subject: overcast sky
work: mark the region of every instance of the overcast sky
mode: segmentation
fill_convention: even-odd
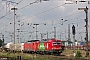
[[[14,38],[13,34],[14,30],[14,15],[13,10],[10,9],[14,7],[15,7],[18,9],[14,12],[16,13],[15,18],[15,22],[16,20],[15,25],[16,27],[15,28],[16,34],[15,38],[16,42],[20,41],[21,39],[21,42],[27,41],[32,39],[36,39],[36,26],[32,24],[40,24],[37,27],[38,40],[39,39],[41,39],[41,34],[46,34],[48,31],[48,38],[54,38],[54,27],[56,27],[56,38],[62,40],[67,40],[68,38],[68,26],[70,23],[70,35],[71,41],[73,41],[72,32],[72,25],[75,25],[76,29],[76,33],[75,38],[79,41],[81,40],[81,36],[83,41],[84,41],[85,35],[85,27],[84,27],[86,23],[85,23],[84,19],[86,18],[86,14],[85,14],[84,10],[78,10],[78,8],[86,8],[86,5],[89,9],[88,10],[88,21],[89,21],[88,23],[90,24],[90,4],[87,3],[90,3],[90,0],[84,0],[85,1],[87,2],[80,2],[78,1],[83,1],[81,0],[65,1],[66,0],[57,0],[43,1],[39,2],[39,0],[0,0],[0,37],[2,40],[2,34],[4,35],[5,39],[5,43],[10,42],[12,41],[13,43]],[[18,30],[16,29],[21,29],[19,30],[24,32],[17,32]],[[44,35],[43,38],[47,38],[47,35]],[[19,34],[19,39],[16,38],[18,38],[17,34],[18,36]],[[90,32],[88,33],[89,35],[90,33]],[[76,2],[76,1],[77,1],[77,5]],[[69,3],[71,4],[68,4]],[[88,30],[89,32],[89,29]]]

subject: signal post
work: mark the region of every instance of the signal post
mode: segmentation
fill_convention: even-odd
[[[76,34],[75,30],[75,26],[73,24],[72,29],[73,38],[74,44],[74,57],[76,55],[75,52],[75,32]]]
[[[86,52],[86,57],[89,56],[88,45],[88,9],[86,5],[86,8],[78,8],[78,10],[84,10],[86,14],[86,20],[85,18],[86,26],[85,24],[86,30],[86,35],[85,40],[86,42],[85,46],[86,44],[85,48]]]

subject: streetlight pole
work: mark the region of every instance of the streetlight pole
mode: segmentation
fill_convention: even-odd
[[[18,9],[14,7],[15,8],[11,8],[11,10],[14,10],[14,46],[15,44],[15,14],[16,16],[15,11],[16,10]],[[14,48],[15,50],[15,47]]]
[[[86,57],[89,56],[88,45],[88,9],[86,5],[86,8],[78,8],[78,10],[84,10],[86,14],[86,20],[85,18],[86,26],[85,24],[86,30],[86,38],[85,36],[86,44]]]
[[[37,25],[40,25],[38,24],[34,24],[32,25],[36,25],[36,41],[38,39],[37,32],[38,32],[37,29]]]

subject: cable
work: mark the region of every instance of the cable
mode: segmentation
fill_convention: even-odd
[[[0,10],[0,13],[4,8],[3,6]]]
[[[13,7],[15,7],[20,4],[23,0],[20,0],[17,4],[17,5]]]
[[[0,18],[1,19],[10,14],[14,12],[9,12],[11,11],[8,12],[4,15],[1,17]],[[18,4],[22,2],[24,0],[21,0]],[[0,12],[2,10],[1,8]],[[3,8],[4,8],[4,7],[3,6]]]
[[[76,18],[76,17],[69,19],[67,19],[64,18],[74,15],[81,13],[82,13],[81,10],[80,12],[76,12],[66,16],[55,19],[52,20],[59,20],[59,21],[63,19],[65,19],[65,20],[63,21],[67,20],[65,21],[71,20],[75,18]]]
[[[46,12],[54,9],[61,6],[65,5],[64,3],[63,5],[57,6],[48,10],[44,11],[40,13],[35,14],[35,15],[39,15]],[[30,4],[23,7],[17,10],[19,10],[25,8],[34,3],[39,3],[36,1],[32,3],[30,3]],[[21,0],[19,3],[23,1],[24,0]],[[17,5],[18,5],[18,4],[17,3]],[[31,15],[31,17],[32,17],[32,16]]]
[[[4,8],[3,6],[0,10],[1,13],[1,10],[5,9]],[[1,0],[0,4],[2,2]]]
[[[47,10],[40,13],[34,15],[38,15],[46,12],[49,11],[49,10]],[[30,5],[27,5],[21,8],[19,9],[22,9]],[[54,9],[53,7],[52,9],[49,9],[51,10]],[[56,7],[55,8],[60,7],[58,6]]]
[[[34,17],[43,13],[50,11],[59,7],[64,5],[66,4],[62,4],[62,5],[57,6],[47,10],[41,12],[31,16],[23,19],[20,20],[22,20],[32,17]]]
[[[65,16],[65,18],[72,15],[80,14],[81,13],[81,11],[80,12],[76,12],[66,16]],[[68,19],[69,20],[65,19],[66,22],[74,19],[73,19],[80,18],[81,15],[80,16],[74,17],[74,18]],[[64,21],[62,22],[55,21],[59,23],[56,23],[54,25],[58,25],[58,24],[61,24],[64,23]],[[62,19],[62,17],[61,18],[58,18],[59,21]],[[58,19],[53,19],[53,21]],[[64,17],[63,18],[64,18]]]
[[[80,18],[81,14],[80,16],[69,19],[69,21],[77,18]],[[61,24],[63,22],[55,24],[56,25]],[[76,12],[72,14],[69,15],[74,15]],[[77,14],[80,13],[82,12],[77,12]],[[66,17],[70,16],[68,15],[69,16],[64,16]],[[51,29],[50,26],[49,29]],[[80,21],[81,23],[81,18]],[[55,20],[57,20],[56,18]],[[75,19],[74,21],[76,21]],[[74,23],[75,25],[75,22]]]
[[[20,10],[29,6],[35,3],[38,3],[38,1],[35,1],[31,3],[17,10]]]
[[[14,12],[10,12],[8,13],[7,13],[1,17],[0,18],[1,19],[10,14]]]
[[[30,5],[34,3],[38,3],[37,2],[36,0],[35,2],[31,3],[30,4],[23,7],[17,10],[19,10],[25,8]],[[10,11],[1,17],[0,18],[1,19],[10,14],[12,13]],[[19,1],[19,4],[18,2],[16,6],[13,7],[15,7],[22,2],[24,0],[20,0],[22,1]],[[8,15],[8,13],[9,13],[9,14]]]
[[[60,6],[58,6],[49,10],[44,11],[40,13],[36,14],[37,15],[41,14],[54,9],[58,7]],[[22,1],[23,1],[24,0],[22,0]],[[28,5],[27,4],[27,6],[28,6]],[[72,14],[71,13],[71,15],[72,15]]]
[[[38,13],[29,17],[26,17],[28,18],[39,15],[46,12],[54,9],[58,7],[61,7],[59,6],[52,8],[48,10]],[[74,15],[72,14],[69,15],[65,17],[67,17],[71,15]],[[21,20],[23,20],[22,18]],[[64,3],[64,5],[65,5],[65,4]],[[63,5],[62,4],[62,6],[63,6]],[[77,13],[78,13],[78,12],[77,11]],[[76,14],[76,13],[75,12],[75,14]],[[26,19],[27,18],[25,18],[25,19]]]
[[[2,2],[1,0],[0,4]]]
[[[81,21],[83,21],[84,19],[80,19],[80,17],[82,15],[78,16],[79,19],[78,20],[74,20],[76,17],[75,17],[70,20],[73,20],[72,23],[70,22],[69,24],[77,24],[77,23],[81,23]],[[54,26],[56,25],[56,27],[60,27],[60,25],[58,26],[58,24],[61,24],[62,22],[61,23],[57,23]],[[68,25],[66,24],[67,22],[64,25]],[[71,21],[69,20],[69,21]],[[61,26],[62,26],[62,25]],[[51,29],[51,28],[50,28]]]

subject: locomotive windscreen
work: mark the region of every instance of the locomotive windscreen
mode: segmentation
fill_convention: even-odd
[[[60,42],[53,42],[53,45],[60,45],[62,43]]]

